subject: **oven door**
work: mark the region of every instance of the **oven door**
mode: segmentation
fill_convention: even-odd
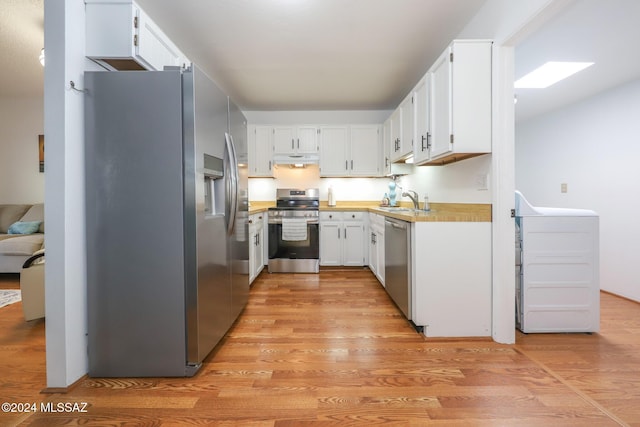
[[[283,238],[282,222],[279,220],[272,221],[270,218],[268,226],[268,239],[269,245],[268,256],[269,260],[276,259],[306,259],[319,260],[319,223],[317,219],[311,219],[307,221],[307,232],[306,240],[287,240]]]

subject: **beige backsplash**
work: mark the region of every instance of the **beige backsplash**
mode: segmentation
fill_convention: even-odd
[[[253,201],[275,201],[276,188],[319,188],[321,201],[327,201],[329,185],[333,188],[336,201],[372,201],[382,200],[384,193],[389,193],[388,184],[392,178],[321,178],[318,165],[308,165],[304,168],[292,168],[286,165],[279,165],[274,168],[274,178],[249,178],[249,198]],[[433,167],[415,167],[413,174],[397,178],[397,184],[405,189],[410,189],[417,192],[422,203],[425,193],[429,196],[430,202],[455,203],[477,203],[484,204],[491,203],[491,190],[478,190],[477,185],[477,175],[487,174],[490,169],[490,155],[486,155],[445,166]],[[407,197],[401,197],[401,192],[398,188],[396,199],[399,203],[410,201]]]

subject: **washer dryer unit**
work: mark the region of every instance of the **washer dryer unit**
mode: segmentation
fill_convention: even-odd
[[[522,194],[516,190],[516,297],[517,301],[516,324],[522,332],[598,332],[600,325],[599,246],[599,216],[592,210],[535,207],[528,203]]]

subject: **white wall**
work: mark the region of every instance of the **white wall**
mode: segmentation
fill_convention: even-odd
[[[429,196],[430,202],[454,203],[491,203],[491,187],[490,183],[491,161],[492,155],[484,155],[443,166],[419,166],[414,168],[414,173],[400,178],[399,183],[403,188],[417,191],[422,201],[425,194]],[[488,184],[484,189],[478,181],[486,174]]]
[[[533,205],[592,209],[600,214],[600,282],[603,289],[640,302],[637,267],[640,263],[640,252],[636,248],[640,243],[640,223],[637,219],[640,211],[640,169],[638,165],[640,153],[640,80],[604,92],[587,100],[516,125],[516,186]],[[567,183],[568,193],[561,193],[561,183]]]
[[[44,202],[44,173],[39,173],[38,136],[44,134],[44,101],[42,97],[34,98],[0,98],[0,204],[17,203],[39,203]]]

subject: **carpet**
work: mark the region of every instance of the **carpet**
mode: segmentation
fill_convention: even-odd
[[[21,301],[21,294],[20,290],[0,290],[0,308],[17,302]]]

